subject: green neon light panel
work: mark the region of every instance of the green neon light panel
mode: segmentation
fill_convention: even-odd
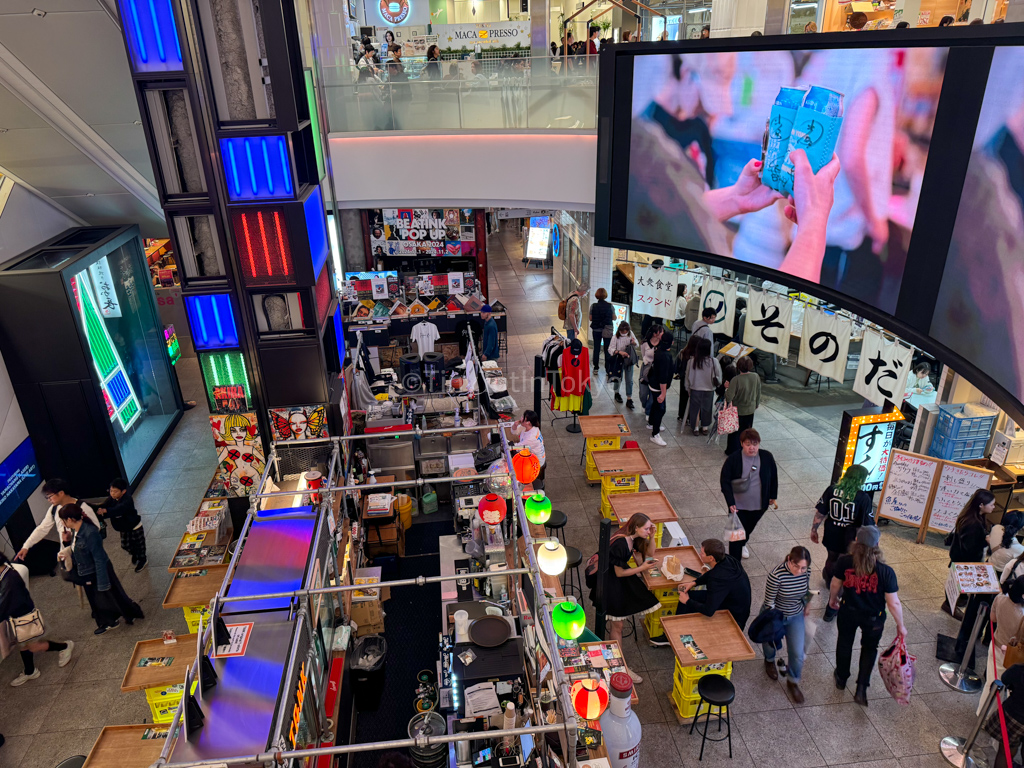
[[[315,154],[318,172],[318,179],[323,179],[325,172],[324,156],[321,137],[319,116],[312,70],[307,68],[303,71],[306,89],[306,94],[312,129]]]
[[[244,405],[245,410],[251,407],[251,396],[246,368],[241,351],[199,353],[200,362],[211,412],[220,413],[227,411],[237,411]]]
[[[104,323],[85,273],[71,279],[93,361],[100,379],[101,387],[111,420],[117,422],[126,433],[141,414],[140,404]]]

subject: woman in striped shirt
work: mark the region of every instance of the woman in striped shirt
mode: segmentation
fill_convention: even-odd
[[[765,670],[770,679],[778,680],[779,671],[788,676],[787,686],[794,703],[803,703],[804,697],[799,687],[805,652],[805,630],[804,615],[806,611],[805,597],[808,593],[811,558],[809,551],[804,546],[797,546],[792,549],[783,563],[779,565],[768,575],[762,612],[773,607],[783,613],[788,657],[788,666],[780,659],[776,669],[776,647],[771,643],[764,643]]]

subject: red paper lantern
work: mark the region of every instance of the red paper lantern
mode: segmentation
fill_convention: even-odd
[[[506,501],[501,497],[496,494],[491,493],[483,497],[478,506],[478,512],[479,516],[483,522],[489,525],[498,525],[503,521],[507,513]]]
[[[524,485],[533,482],[539,475],[541,466],[539,458],[527,448],[524,448],[512,456],[513,471],[519,483]]]
[[[609,693],[603,682],[595,679],[585,679],[576,682],[571,689],[571,699],[575,712],[582,718],[586,720],[598,720],[609,704]]]

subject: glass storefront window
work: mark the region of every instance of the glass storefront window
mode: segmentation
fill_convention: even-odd
[[[805,26],[809,23],[817,23],[819,3],[815,0],[813,1],[792,2],[790,6],[789,28],[788,32],[791,34],[803,34]]]
[[[146,300],[141,291],[150,291],[148,274],[138,240],[131,240],[112,252],[76,264],[77,271],[64,273],[75,302],[77,319],[88,345],[128,482],[132,482],[178,412],[164,334],[152,300]]]

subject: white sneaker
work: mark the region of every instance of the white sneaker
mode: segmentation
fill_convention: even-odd
[[[643,677],[631,670],[629,670],[629,674],[634,684],[642,684],[644,681]]]
[[[653,425],[649,423],[645,426],[649,430],[653,430]]]
[[[750,555],[750,554],[749,550],[747,546],[743,546],[742,551],[742,559],[749,559]]]
[[[666,446],[667,444],[660,435],[653,435],[650,439],[651,442],[656,444],[660,446]]]
[[[13,687],[19,687],[30,680],[34,680],[40,676],[40,670],[36,669],[30,676],[22,673],[9,684]]]
[[[74,642],[70,640],[66,642],[67,648],[59,652],[58,657],[58,667],[65,667],[71,660],[74,647]]]

